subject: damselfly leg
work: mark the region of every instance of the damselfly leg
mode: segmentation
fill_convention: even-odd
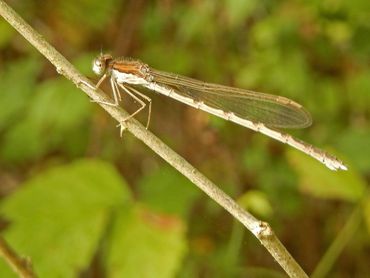
[[[137,109],[137,110],[124,119],[124,123],[125,122],[133,117],[146,107],[147,104],[141,99],[138,97],[140,97],[148,101],[149,107],[147,122],[146,127],[147,129],[149,126],[151,114],[151,103],[152,103],[151,99],[147,96],[141,93],[135,89],[127,85],[124,86],[124,85],[113,81],[116,87],[117,85],[122,89],[135,100],[142,106]]]
[[[142,99],[146,100],[148,103],[148,116],[147,120],[146,129],[148,129],[150,123],[151,113],[151,107],[152,101],[149,97],[128,85],[125,86],[112,78],[110,78],[110,83],[111,85],[114,102],[94,101],[93,99],[92,102],[96,102],[112,106],[118,106],[120,101],[122,100],[120,88],[127,94],[133,98],[135,102],[139,102],[140,106],[137,110],[122,121],[125,122],[133,117],[146,107],[147,103],[145,103]],[[107,74],[104,74],[100,79],[94,88],[97,90],[107,77]],[[122,134],[122,124],[118,124],[121,126],[121,136]]]
[[[112,84],[112,79],[111,77],[110,82],[111,84],[114,101],[115,102],[111,102],[99,101],[91,100],[91,102],[94,102],[99,103],[116,107],[119,105],[119,101],[121,100],[121,97],[118,90],[115,89],[113,83]],[[104,81],[107,77],[107,76],[106,72],[100,79],[97,84],[96,83],[95,89],[98,89],[100,86]]]
[[[116,126],[120,127],[120,136],[122,137],[123,132],[126,128],[124,124],[127,121],[133,117],[146,107],[147,104],[141,99],[138,96],[142,97],[144,100],[148,101],[149,107],[148,116],[147,120],[146,129],[148,129],[150,122],[151,114],[151,110],[152,100],[147,96],[141,93],[135,89],[127,85],[125,86],[116,82],[112,81],[112,88],[114,87],[119,93],[119,89],[118,86],[121,88],[129,95],[141,105],[142,106],[133,113],[126,118],[118,125]],[[137,96],[135,95],[135,94],[139,95]]]

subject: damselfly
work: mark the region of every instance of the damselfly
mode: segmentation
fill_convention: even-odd
[[[150,122],[151,110],[151,98],[135,89],[132,85],[141,86],[217,116],[254,130],[291,146],[307,154],[321,162],[332,170],[347,170],[346,166],[335,157],[313,146],[291,136],[280,132],[272,128],[303,128],[311,125],[311,116],[301,105],[287,98],[241,89],[203,82],[190,78],[157,70],[140,61],[129,58],[114,58],[107,54],[100,54],[93,62],[93,71],[102,78],[96,84],[97,89],[106,78],[110,78],[114,102],[102,102],[108,105],[118,106],[121,99],[121,92],[125,92],[140,104],[139,108],[126,119],[133,117],[148,105],[148,113],[147,128]]]

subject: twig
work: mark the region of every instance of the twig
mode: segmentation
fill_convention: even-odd
[[[19,277],[26,278],[34,278],[37,276],[33,273],[32,266],[30,260],[22,258],[13,250],[11,248],[1,236],[0,238],[0,256],[4,258],[4,259],[12,269]]]
[[[287,273],[291,277],[308,277],[302,269],[285,248],[275,235],[270,227],[267,223],[260,221],[240,207],[236,202],[221,190],[183,158],[176,153],[133,118],[126,122],[125,127],[135,136],[142,141],[166,161],[196,185],[215,201],[225,209],[255,235]],[[109,101],[101,90],[95,90],[93,84],[84,76],[80,73],[38,33],[8,6],[1,0],[0,1],[0,14],[41,53],[56,67],[58,73],[62,74],[82,90],[93,100],[97,102],[105,102]],[[120,123],[128,116],[128,113],[119,107],[115,107],[99,103],[110,115]]]

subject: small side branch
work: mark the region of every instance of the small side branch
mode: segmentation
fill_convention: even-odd
[[[124,127],[153,150],[155,152],[203,191],[211,198],[225,209],[255,235],[290,277],[308,277],[302,269],[274,234],[268,224],[257,219],[242,208],[232,199],[183,158],[172,150],[137,121],[133,118],[126,122]],[[82,90],[94,101],[100,105],[116,120],[121,124],[130,115],[120,107],[115,107],[103,104],[105,102],[109,102],[109,99],[105,96],[101,90],[96,90],[94,85],[84,76],[75,69],[71,63],[70,63],[38,33],[7,5],[4,1],[0,0],[0,14],[22,35],[41,53],[55,66],[58,73],[62,74]]]
[[[11,248],[1,236],[0,239],[0,255],[8,264],[12,269],[19,277],[26,278],[34,278],[37,276],[33,273],[32,266],[30,260],[22,258],[13,250]]]

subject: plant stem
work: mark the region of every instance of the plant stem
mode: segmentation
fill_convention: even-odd
[[[2,237],[0,237],[0,256],[4,258],[4,259],[12,269],[19,277],[26,278],[35,278],[36,276],[33,272],[30,260],[22,258],[10,247]]]

